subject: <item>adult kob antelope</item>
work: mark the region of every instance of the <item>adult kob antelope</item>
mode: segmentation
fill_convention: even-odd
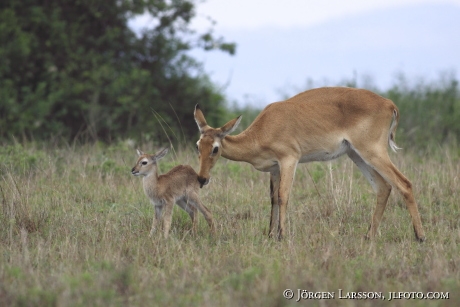
[[[195,231],[197,220],[197,209],[202,212],[213,233],[214,231],[214,225],[212,215],[208,208],[203,205],[198,195],[200,187],[195,170],[190,165],[178,165],[165,174],[158,176],[158,170],[157,161],[167,154],[169,149],[165,148],[152,155],[146,154],[139,150],[137,152],[139,157],[137,163],[132,169],[132,174],[136,176],[143,176],[143,190],[154,206],[155,212],[150,233],[150,236],[152,236],[159,222],[163,221],[164,237],[168,237],[172,219],[174,202],[188,213],[192,221],[192,230]]]
[[[286,209],[297,164],[313,161],[329,161],[346,153],[359,168],[370,183],[377,195],[377,203],[367,235],[370,239],[375,236],[393,186],[402,194],[411,216],[416,238],[423,242],[425,236],[416,202],[415,203],[411,182],[394,166],[389,157],[387,149],[388,145],[394,150],[398,149],[395,143],[395,132],[399,118],[399,110],[393,102],[367,90],[339,87],[325,87],[306,91],[284,101],[270,104],[260,113],[249,127],[238,135],[229,135],[239,124],[241,117],[237,117],[219,128],[213,128],[208,125],[198,104],[195,108],[194,116],[201,134],[197,146],[200,161],[199,180],[201,187],[209,182],[210,171],[220,156],[235,161],[243,161],[252,164],[257,170],[270,173],[271,215],[269,233],[272,237],[278,224],[278,236],[281,240],[285,232]]]

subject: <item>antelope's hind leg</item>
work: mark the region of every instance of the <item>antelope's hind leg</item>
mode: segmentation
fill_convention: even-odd
[[[180,207],[189,214],[190,217],[192,222],[192,229],[191,227],[192,233],[196,233],[197,215],[197,208],[192,204],[187,202],[183,199],[181,199],[177,201],[177,205]]]
[[[413,195],[412,184],[394,165],[391,161],[385,148],[384,155],[369,151],[365,151],[357,155],[381,177],[376,176],[373,178],[383,178],[388,188],[388,185],[396,188],[403,197],[411,217],[412,222],[416,238],[421,242],[425,240],[425,233],[423,229],[417,204]],[[385,193],[381,192],[380,197],[378,191],[377,196],[378,203],[375,215],[379,223],[387,202],[384,205],[382,199],[388,199],[388,196],[384,197]],[[379,188],[384,190],[383,184],[377,181]],[[370,234],[374,231],[371,224]],[[379,204],[379,198],[382,203]]]
[[[202,213],[206,220],[210,228],[212,234],[215,234],[216,231],[214,221],[212,215],[210,211],[207,207],[203,205],[197,193],[190,193],[188,200],[188,202],[192,204],[194,206]]]
[[[384,212],[392,189],[391,185],[387,183],[383,177],[370,166],[364,162],[364,160],[353,150],[351,150],[347,153],[350,158],[358,167],[371,185],[377,196],[377,203],[372,218],[366,238],[369,239],[373,239],[376,235]]]

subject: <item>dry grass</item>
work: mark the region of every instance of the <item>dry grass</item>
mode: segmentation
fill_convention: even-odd
[[[258,172],[248,165],[221,159],[214,169],[212,183],[201,190],[201,199],[212,212],[217,226],[217,236],[210,237],[207,225],[200,214],[197,236],[190,234],[191,220],[182,210],[175,209],[170,237],[165,241],[159,233],[152,239],[148,238],[153,209],[143,193],[140,180],[129,175],[136,158],[134,150],[121,143],[110,147],[88,145],[75,148],[41,148],[36,145],[14,146],[0,152],[0,202],[0,306],[288,306],[302,304],[317,306],[454,306],[460,304],[460,210],[458,205],[460,172],[460,152],[458,148],[439,148],[434,155],[424,156],[403,152],[393,156],[394,163],[412,180],[428,239],[423,245],[415,241],[410,218],[401,197],[392,192],[380,229],[381,235],[372,242],[363,239],[369,224],[375,201],[372,189],[356,167],[346,158],[330,163],[299,165],[288,210],[288,234],[283,242],[267,239],[270,210],[268,174]],[[347,299],[294,301],[283,299],[282,292],[286,289],[335,292],[338,297],[338,290],[382,292],[387,298],[390,291],[449,292],[449,300],[357,300]],[[167,156],[159,168],[164,171],[177,164],[190,164],[197,170],[197,158],[193,151],[184,151]]]

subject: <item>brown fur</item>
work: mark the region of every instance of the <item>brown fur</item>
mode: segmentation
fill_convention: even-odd
[[[367,90],[338,87],[311,89],[284,101],[273,103],[267,106],[247,129],[235,136],[227,135],[234,130],[240,121],[239,117],[232,120],[220,128],[213,128],[208,125],[200,108],[196,106],[194,116],[200,130],[201,136],[197,144],[200,156],[200,169],[198,176],[201,186],[209,182],[210,172],[220,155],[231,160],[248,162],[261,171],[270,172],[272,207],[270,225],[270,236],[274,234],[274,229],[278,223],[278,238],[284,236],[286,211],[290,192],[297,164],[314,161],[327,161],[346,154],[353,160],[369,181],[377,194],[377,204],[367,237],[374,238],[392,188],[396,187],[403,197],[410,213],[417,238],[422,242],[425,238],[417,205],[414,199],[411,182],[392,164],[387,151],[388,145],[394,150],[398,148],[394,141],[396,128],[399,117],[399,111],[393,102]]]
[[[214,225],[211,212],[202,204],[198,194],[200,186],[197,180],[197,174],[191,166],[187,165],[179,165],[170,170],[169,172],[162,175],[158,175],[157,161],[167,153],[168,149],[162,149],[154,155],[145,154],[138,150],[139,158],[132,170],[132,174],[138,176],[143,176],[143,187],[146,195],[155,207],[155,216],[153,220],[150,235],[155,231],[157,223],[163,220],[164,224],[164,237],[168,237],[170,227],[172,219],[172,210],[175,203],[187,212],[190,216],[192,220],[192,230],[195,231],[196,225],[196,215],[197,209],[202,212],[212,231],[214,231]]]

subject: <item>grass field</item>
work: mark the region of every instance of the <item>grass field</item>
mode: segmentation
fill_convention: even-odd
[[[200,214],[197,235],[190,234],[191,222],[187,214],[176,206],[170,236],[166,241],[158,231],[153,239],[148,237],[153,211],[141,188],[141,179],[131,176],[130,171],[136,160],[136,151],[125,142],[110,146],[90,145],[60,147],[32,144],[3,146],[0,150],[0,306],[363,306],[460,306],[460,151],[457,146],[433,149],[431,154],[419,154],[404,150],[391,155],[394,162],[412,182],[427,236],[426,243],[416,243],[410,218],[401,197],[392,192],[380,229],[381,234],[373,241],[364,240],[375,204],[375,197],[371,187],[349,159],[342,158],[330,163],[299,164],[288,209],[286,238],[281,242],[267,238],[270,210],[268,174],[256,171],[249,165],[221,159],[214,168],[212,182],[201,190],[201,199],[212,212],[217,226],[217,236],[211,237],[205,219]],[[198,169],[198,158],[192,150],[171,151],[160,163],[162,173],[177,164],[189,164]],[[396,299],[389,301],[390,292],[417,292],[409,295],[448,295],[449,299]],[[371,300],[338,298],[352,293],[382,295],[385,299]],[[318,292],[327,292],[336,299],[298,299],[298,291],[305,296],[319,296]],[[290,300],[283,298],[284,289],[292,289],[294,297]],[[146,145],[142,150],[151,152],[156,149]]]

